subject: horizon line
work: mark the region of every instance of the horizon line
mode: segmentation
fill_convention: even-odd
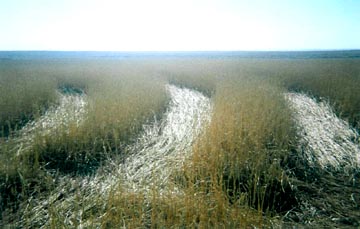
[[[281,50],[283,49],[275,50],[36,50],[28,49],[20,50],[22,49],[16,50],[0,50],[0,52],[117,52],[138,53],[170,53],[174,52],[179,53],[198,52],[301,52],[322,51],[360,51],[360,48],[351,48],[347,49],[287,49]]]

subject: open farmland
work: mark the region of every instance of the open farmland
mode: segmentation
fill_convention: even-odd
[[[346,52],[260,53],[178,53],[116,54],[92,53],[76,54],[46,53],[13,58],[7,53],[0,61],[0,227],[44,228],[83,227],[89,228],[136,227],[198,227],[202,228],[217,227],[233,228],[254,227],[356,227],[360,225],[360,92],[360,62],[358,50]]]

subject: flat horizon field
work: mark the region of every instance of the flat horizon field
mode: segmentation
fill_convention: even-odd
[[[0,227],[28,228],[115,228],[119,227],[134,228],[214,228],[219,227],[230,228],[259,227],[264,228],[301,227],[360,227],[360,50],[320,51],[208,51],[186,52],[0,51]]]

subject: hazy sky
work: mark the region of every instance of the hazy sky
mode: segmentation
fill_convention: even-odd
[[[102,50],[125,51],[166,51],[177,50],[181,51],[198,50],[286,50],[341,49],[360,49],[360,0],[208,0],[181,0],[177,1],[167,0],[0,0],[0,50]]]

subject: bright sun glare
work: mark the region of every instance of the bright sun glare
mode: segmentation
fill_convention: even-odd
[[[185,0],[181,1],[161,0],[148,1],[144,0],[81,0],[75,1],[15,0],[0,3],[0,49],[6,50],[82,50],[159,51],[184,50],[275,50],[360,48],[360,34],[357,23],[360,19],[360,2],[351,1],[347,2],[334,0],[328,1],[294,1],[278,0],[274,1],[214,0]]]

